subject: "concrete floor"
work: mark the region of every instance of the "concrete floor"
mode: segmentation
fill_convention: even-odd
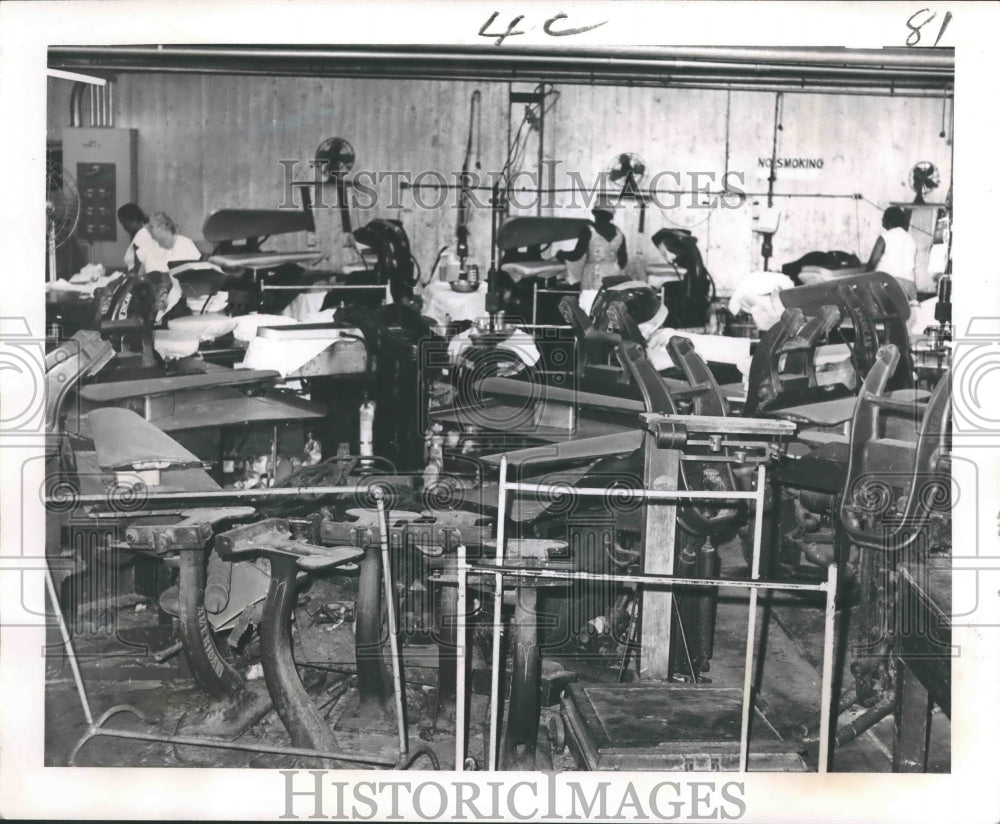
[[[205,700],[189,676],[180,654],[156,664],[148,652],[167,648],[173,641],[171,625],[158,624],[156,607],[139,598],[126,598],[100,615],[75,615],[76,650],[80,658],[88,697],[95,717],[114,705],[129,704],[144,713],[146,721],[120,714],[110,724],[113,728],[174,734],[177,729],[195,727]],[[821,605],[777,593],[759,606],[759,634],[757,707],[781,737],[799,742],[818,728],[823,613]],[[274,767],[302,765],[285,756],[101,737],[88,743],[75,761],[79,766],[183,766]],[[46,764],[61,767],[87,726],[69,667],[54,627],[47,664],[46,715]],[[746,591],[727,588],[720,596],[714,661],[708,674],[714,685],[742,687],[747,621]],[[889,717],[836,751],[832,768],[839,772],[890,772],[893,719]],[[410,745],[427,744],[437,753],[443,768],[453,767],[453,737],[422,738],[418,720],[433,704],[433,668],[412,667],[407,697]],[[352,675],[328,673],[315,676],[312,690],[333,723],[356,698]],[[337,731],[338,742],[344,751],[362,752],[391,763],[396,757],[396,738],[388,731],[358,733]],[[929,771],[946,772],[950,770],[950,730],[947,717],[935,711],[931,727]],[[241,739],[244,743],[287,747],[289,738],[276,715],[271,713]],[[487,698],[475,695],[470,710],[469,754],[483,764],[483,731],[487,716]],[[739,576],[743,562],[736,553],[723,552],[724,576]],[[578,769],[568,751],[554,755],[555,769]],[[407,660],[422,653],[433,655],[433,648],[407,648]],[[841,724],[851,720],[861,712],[857,707],[842,715]],[[557,707],[543,709],[543,726]],[[260,678],[252,682],[255,689],[264,689]]]

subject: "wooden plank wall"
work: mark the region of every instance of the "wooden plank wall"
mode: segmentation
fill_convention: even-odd
[[[354,144],[358,171],[439,171],[454,180],[465,155],[472,91],[482,91],[481,161],[484,172],[501,168],[509,132],[516,131],[524,106],[508,106],[509,84],[439,81],[264,77],[135,73],[119,75],[116,90],[116,126],[139,129],[139,185],[141,206],[170,213],[197,242],[204,218],[214,209],[233,206],[275,208],[285,200],[283,160],[300,160],[299,178],[311,176],[307,163],[324,137],[342,136]],[[691,192],[649,207],[644,235],[638,235],[638,209],[624,208],[617,216],[634,254],[657,255],[648,238],[661,226],[685,226],[697,235],[711,271],[724,286],[761,267],[760,238],[752,233],[753,202],[763,203],[768,181],[759,159],[770,157],[775,118],[774,93],[563,85],[545,119],[545,158],[555,165],[555,186],[568,187],[572,170],[589,187],[619,152],[633,152],[645,159],[650,176],[658,172],[677,172],[683,188],[718,189],[726,170],[745,176],[730,179],[752,197],[708,209]],[[914,162],[929,159],[941,169],[943,184],[930,200],[944,200],[951,172],[951,106],[948,102],[942,139],[942,100],[838,95],[784,94],[780,116],[778,157],[822,158],[822,170],[778,172],[776,205],[784,215],[774,242],[773,268],[815,249],[843,249],[866,257],[879,231],[880,209],[893,200],[913,200],[905,178]],[[377,206],[353,211],[355,227],[377,216],[402,219],[425,274],[441,247],[454,241],[455,193],[446,198],[435,189],[398,192],[385,182]],[[317,215],[319,242],[335,267],[344,255],[338,214],[331,210]],[[485,205],[471,214],[473,258],[485,267],[489,261],[490,219]],[[68,93],[50,89],[49,138],[57,137],[69,120]],[[546,214],[587,214],[563,192]],[[529,132],[521,168],[531,171],[537,165],[537,134]],[[302,247],[303,237],[274,238],[271,248]],[[779,195],[860,194],[865,198],[783,197]],[[677,178],[665,177],[662,186],[673,187]]]

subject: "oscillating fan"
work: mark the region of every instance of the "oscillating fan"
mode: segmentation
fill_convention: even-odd
[[[342,231],[349,237],[352,231],[349,207],[347,202],[345,176],[353,169],[355,161],[355,153],[353,148],[347,140],[337,137],[332,137],[323,141],[316,150],[316,162],[321,168],[326,179],[335,183],[342,224]]]
[[[80,200],[76,182],[60,163],[49,161],[46,168],[46,207],[48,280],[53,281],[57,279],[56,264],[56,249],[67,241],[74,234],[80,214]]]
[[[608,169],[609,180],[613,183],[622,185],[621,191],[626,194],[630,192],[636,193],[638,183],[644,179],[647,167],[645,161],[636,154],[627,152],[616,155]]]
[[[932,162],[922,161],[914,165],[909,174],[909,184],[915,194],[914,204],[925,204],[924,195],[937,188],[940,183],[940,174],[937,168]]]
[[[325,139],[316,150],[316,164],[322,164],[323,172],[327,179],[331,181],[346,174],[352,170],[355,162],[355,153],[353,148],[347,140],[337,137]]]
[[[609,180],[614,184],[619,185],[618,197],[630,197],[638,201],[640,208],[638,229],[639,233],[644,233],[646,200],[639,187],[640,182],[645,178],[647,166],[645,161],[635,153],[625,152],[615,156],[607,171]]]

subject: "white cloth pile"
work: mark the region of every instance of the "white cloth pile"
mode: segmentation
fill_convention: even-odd
[[[734,316],[742,312],[749,312],[758,328],[764,332],[780,320],[784,308],[778,295],[780,291],[794,287],[793,280],[780,273],[765,271],[757,271],[749,274],[738,283],[729,302],[728,310]]]
[[[93,295],[98,288],[104,287],[122,277],[124,273],[117,271],[105,275],[105,267],[100,264],[88,264],[68,280],[57,280],[46,284],[46,292],[73,292],[84,295]]]
[[[497,348],[514,353],[526,366],[534,366],[540,359],[540,353],[533,337],[523,329],[516,328],[509,337],[497,344]],[[469,329],[455,336],[449,341],[448,348],[449,359],[453,363],[457,363],[463,351],[473,345],[473,329]],[[481,334],[477,330],[476,334]]]

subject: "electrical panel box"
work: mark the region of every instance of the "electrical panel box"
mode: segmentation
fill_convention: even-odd
[[[76,181],[80,199],[80,214],[75,235],[77,242],[90,245],[90,261],[96,263],[103,263],[109,271],[122,267],[129,240],[128,235],[117,221],[117,209],[126,202],[137,202],[137,130],[105,127],[71,127],[63,130],[63,167]]]

